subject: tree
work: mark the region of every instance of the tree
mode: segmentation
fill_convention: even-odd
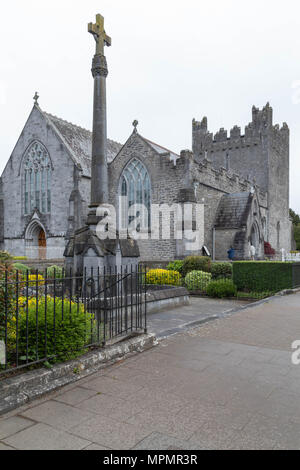
[[[300,217],[296,212],[291,209],[290,210],[290,216],[292,220],[294,231],[294,237],[296,242],[297,250],[300,250]]]
[[[296,212],[291,209],[290,210],[290,216],[292,220],[293,225],[296,226],[300,224],[300,217]]]
[[[298,226],[294,226],[294,237],[296,242],[297,250],[300,250],[300,225],[296,225]]]

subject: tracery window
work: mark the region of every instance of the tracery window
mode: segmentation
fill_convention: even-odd
[[[137,229],[146,229],[150,228],[151,212],[151,185],[149,175],[144,165],[137,159],[132,159],[123,172],[120,183],[120,196],[122,196],[120,210],[121,228],[126,229],[131,222],[137,217],[141,218],[142,222]],[[133,213],[131,207],[136,204],[142,205],[141,209]]]
[[[24,175],[24,211],[25,215],[31,214],[34,209],[38,209],[42,213],[51,213],[51,177],[52,169],[49,155],[46,149],[38,142],[34,142],[27,151],[24,161],[23,169]]]

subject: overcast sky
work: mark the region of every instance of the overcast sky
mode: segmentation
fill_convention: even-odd
[[[11,0],[1,4],[0,28],[1,59],[0,64],[0,122],[1,128],[0,151],[0,173],[2,172],[31,110],[35,91],[40,93],[40,105],[43,110],[90,129],[92,124],[92,77],[90,71],[94,47],[93,38],[87,32],[87,23],[95,20],[95,13],[101,13],[105,18],[106,32],[112,37],[113,47],[106,49],[109,69],[108,84],[108,135],[123,144],[132,130],[132,120],[139,119],[139,132],[146,137],[177,152],[191,147],[192,119],[207,116],[209,129],[215,133],[221,126],[229,130],[236,124],[243,128],[251,119],[251,110],[253,103],[260,108],[269,101],[274,110],[274,123],[287,122],[291,130],[291,208],[300,211],[300,0],[250,0],[246,1],[230,0],[150,0],[50,0]]]

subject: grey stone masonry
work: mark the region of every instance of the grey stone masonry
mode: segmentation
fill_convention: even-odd
[[[123,146],[107,139],[108,185],[108,201],[115,206],[118,215],[120,188],[123,172],[127,166],[134,158],[142,162],[148,172],[151,186],[151,204],[168,205],[191,203],[204,204],[204,245],[219,259],[226,258],[230,244],[234,244],[242,259],[248,259],[250,238],[255,238],[260,256],[264,256],[263,241],[269,242],[279,255],[281,248],[291,249],[292,230],[289,215],[289,129],[285,123],[281,128],[273,125],[271,108],[268,104],[263,110],[253,109],[252,122],[247,126],[244,136],[236,125],[229,134],[223,129],[214,136],[208,130],[206,117],[200,122],[193,121],[193,151],[183,150],[179,155],[151,141],[134,131]],[[33,233],[33,227],[45,229],[48,259],[61,258],[68,243],[73,239],[74,233],[84,227],[89,210],[91,187],[92,134],[88,131],[44,112],[35,104],[2,175],[0,181],[0,247],[9,251],[16,256],[26,255],[32,258],[28,245],[37,240],[37,232]],[[35,142],[41,143],[49,155],[52,167],[51,211],[43,214],[35,210],[26,215],[24,209],[24,160],[27,150]],[[184,244],[174,238],[174,212],[170,211],[167,220],[171,226],[171,237],[166,240],[149,238],[138,242],[142,261],[167,261],[187,256]],[[232,228],[216,226],[216,218],[221,201],[227,194],[255,194],[244,228]],[[216,227],[219,232],[215,237],[214,231]],[[71,242],[69,247],[71,252],[74,247]]]
[[[230,171],[257,185],[267,195],[267,203],[263,202],[261,196],[259,199],[263,206],[267,208],[265,239],[278,251],[282,248],[291,250],[291,225],[289,217],[289,129],[286,123],[281,126],[273,124],[273,111],[268,102],[264,108],[260,110],[254,106],[252,110],[252,121],[246,126],[244,135],[241,134],[241,130],[237,125],[232,129],[229,136],[227,131],[222,129],[214,135],[208,131],[207,117],[200,122],[193,120],[193,150],[196,160],[202,163],[207,159],[211,161],[214,168],[222,172],[226,170]]]
[[[0,249],[3,249],[4,245],[4,202],[3,187],[2,178],[0,178]]]

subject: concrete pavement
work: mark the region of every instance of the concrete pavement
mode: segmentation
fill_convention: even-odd
[[[32,404],[0,418],[0,450],[19,449],[144,449],[148,450],[213,449],[300,449],[300,366],[293,366],[291,360],[291,343],[300,338],[300,293],[284,297],[277,297],[268,302],[236,313],[161,341],[156,348],[119,363]]]
[[[187,330],[192,326],[196,326],[216,319],[221,315],[243,306],[246,306],[250,302],[244,301],[221,299],[216,299],[205,297],[191,297],[190,305],[167,310],[151,314],[148,315],[148,331],[155,334],[157,338],[161,338]]]

